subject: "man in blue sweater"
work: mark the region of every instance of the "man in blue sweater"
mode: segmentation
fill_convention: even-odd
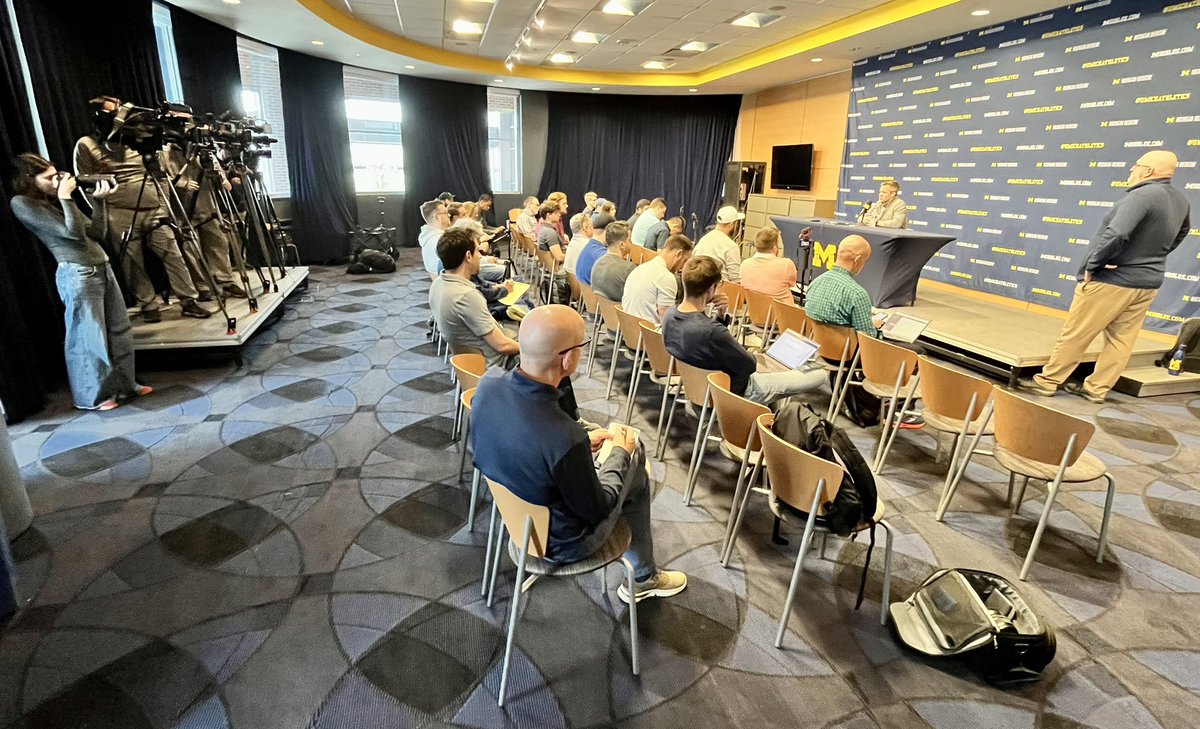
[[[1190,207],[1185,197],[1170,184],[1178,163],[1175,153],[1156,149],[1143,155],[1131,168],[1128,180],[1131,187],[1106,215],[1082,265],[1071,307],[1048,363],[1039,375],[1021,384],[1032,393],[1051,397],[1068,379],[1097,335],[1104,333],[1104,345],[1093,372],[1081,386],[1067,384],[1067,390],[1101,404],[1126,367],[1146,314],[1164,280],[1166,258],[1188,234],[1190,226]]]
[[[582,349],[588,344],[583,320],[575,310],[558,304],[536,308],[523,319],[520,330],[521,366],[509,372],[490,371],[481,379],[473,403],[471,433],[475,464],[485,476],[502,484],[524,500],[548,507],[551,513],[547,558],[562,563],[578,562],[599,550],[608,539],[618,518],[624,517],[633,535],[627,555],[635,570],[635,600],[675,595],[687,586],[686,574],[658,569],[654,559],[650,520],[651,493],[644,455],[636,436],[627,428],[589,430],[560,404],[560,387],[577,369]],[[609,439],[615,440],[612,452],[596,471],[592,455]],[[625,584],[618,588],[618,597],[627,604],[631,598]]]

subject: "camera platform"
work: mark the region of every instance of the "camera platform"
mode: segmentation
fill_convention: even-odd
[[[227,321],[216,309],[214,302],[205,302],[200,305],[215,312],[209,319],[197,319],[183,316],[177,302],[172,299],[172,305],[161,308],[162,320],[156,323],[146,323],[138,316],[131,314],[132,331],[135,350],[139,352],[156,352],[202,350],[214,354],[230,353],[238,367],[242,365],[241,347],[249,341],[260,328],[282,316],[285,299],[299,288],[306,287],[309,270],[307,266],[286,267],[286,277],[280,277],[275,271],[279,291],[261,291],[257,276],[251,276],[252,293],[257,300],[257,311],[251,312],[248,299],[227,298],[225,304],[231,318],[236,321],[236,330],[232,333],[227,332]]]

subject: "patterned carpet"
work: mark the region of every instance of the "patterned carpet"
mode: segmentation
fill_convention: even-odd
[[[680,414],[665,462],[653,464],[656,550],[661,564],[688,572],[691,586],[678,597],[641,604],[642,677],[629,672],[625,606],[601,590],[599,577],[540,581],[530,593],[504,711],[495,705],[512,568],[506,563],[494,609],[478,597],[484,535],[466,531],[467,491],[457,478],[458,449],[450,440],[453,385],[425,335],[427,281],[410,251],[393,277],[350,278],[334,269],[314,269],[310,289],[294,296],[283,319],[254,338],[241,371],[228,364],[144,374],[156,394],[110,413],[77,413],[61,393],[43,415],[14,428],[15,448],[37,512],[36,525],[13,544],[27,607],[0,632],[0,727],[220,728],[251,729],[414,727],[995,727],[1195,727],[1200,706],[1200,398],[1179,396],[1137,401],[1120,395],[1101,407],[1064,394],[1055,405],[1097,419],[1093,448],[1118,479],[1110,555],[1102,566],[1091,560],[1103,502],[1102,482],[1064,488],[1024,593],[1058,630],[1058,655],[1040,683],[1009,692],[992,689],[955,664],[928,662],[900,652],[879,620],[881,549],[860,612],[852,609],[863,546],[834,539],[804,577],[783,652],[771,646],[800,534],[786,547],[772,545],[766,504],[753,501],[732,569],[722,569],[717,556],[732,488],[733,464],[711,450],[693,508],[682,507],[681,490],[695,420]],[[899,600],[938,565],[973,566],[1015,577],[1041,507],[1042,487],[1034,484],[1020,516],[1006,517],[1005,477],[988,457],[973,466],[944,525],[932,519],[943,474],[929,434],[901,432],[880,490],[897,533],[893,596]],[[586,418],[608,423],[623,400],[629,364],[621,363],[619,397],[606,402],[600,370],[575,388]],[[644,386],[635,423],[652,434],[657,388]],[[874,452],[873,433],[851,431],[864,453]]]

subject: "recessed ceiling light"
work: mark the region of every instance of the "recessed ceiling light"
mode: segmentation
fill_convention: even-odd
[[[602,8],[602,13],[616,15],[635,16],[639,14],[649,6],[650,0],[609,0]]]
[[[986,9],[976,9],[971,12],[972,16],[982,17],[990,14],[990,10]]]
[[[814,57],[810,59],[811,62],[818,63],[823,62],[824,59],[821,57]]]
[[[717,43],[710,43],[698,41],[691,41],[680,46],[680,51],[700,53],[711,49],[717,46]]]
[[[602,88],[600,87],[591,87],[591,90],[594,91],[598,91]]]
[[[497,78],[493,80],[496,83],[504,83],[504,79]]]
[[[241,0],[223,0],[224,3],[232,5],[236,5],[241,3]]]
[[[781,19],[783,16],[763,13],[747,13],[729,21],[733,25],[742,27],[757,28],[763,28]]]
[[[562,64],[567,64],[574,63],[575,59],[570,55],[563,53],[555,53],[548,59],[551,63]]]
[[[315,46],[322,46],[325,44],[324,41],[318,40],[313,40],[312,39],[311,44]]]
[[[787,6],[777,5],[776,6],[772,6],[766,9],[772,12],[777,12],[786,10]]]
[[[695,93],[699,90],[696,88],[690,88],[687,90],[691,93]]]
[[[607,37],[605,34],[583,31],[577,31],[572,36],[572,41],[577,43],[586,44],[597,44],[601,42]]]
[[[404,68],[408,70],[415,70],[415,65],[405,65]]]
[[[481,35],[483,31],[482,24],[461,19],[455,19],[452,24],[452,29],[454,33],[465,35]]]
[[[659,60],[651,60],[642,64],[642,68],[649,70],[665,70],[670,68],[675,64],[672,62],[666,62]]]

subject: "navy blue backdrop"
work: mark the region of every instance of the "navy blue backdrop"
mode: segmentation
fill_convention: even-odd
[[[1124,191],[1129,165],[1148,149],[1166,147],[1182,160],[1174,184],[1191,199],[1194,229],[1168,261],[1167,280],[1149,315],[1147,327],[1172,331],[1183,317],[1200,315],[1197,254],[1200,250],[1200,177],[1195,166],[1200,153],[1200,2],[1097,0],[1060,9],[861,60],[855,64],[837,215],[850,218],[864,201],[874,200],[880,179],[897,178],[910,209],[910,227],[959,237],[926,265],[925,278],[1062,309],[1069,307],[1076,271],[1103,216]]]

